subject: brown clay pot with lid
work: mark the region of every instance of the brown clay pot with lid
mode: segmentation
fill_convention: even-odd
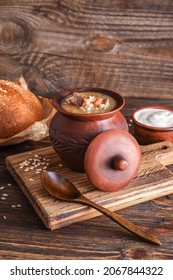
[[[117,129],[124,130],[128,131],[128,126],[126,121],[120,110],[124,106],[125,102],[123,97],[117,93],[109,90],[97,88],[82,88],[78,89],[75,89],[63,91],[57,94],[53,100],[53,106],[57,109],[57,113],[54,116],[51,122],[49,131],[50,137],[51,142],[53,147],[62,160],[73,170],[80,172],[84,172],[84,156],[87,148],[90,142],[99,134],[106,130],[111,129]],[[115,109],[107,113],[99,114],[76,114],[68,112],[63,109],[60,104],[62,99],[75,91],[82,92],[87,91],[98,92],[106,94],[111,96],[116,99],[117,105]]]
[[[125,118],[119,110],[124,106],[125,102],[123,97],[117,93],[106,89],[98,88],[77,88],[79,89],[66,90],[57,94],[53,100],[53,104],[57,111],[57,112],[52,119],[49,131],[51,144],[56,152],[69,168],[78,172],[85,172],[95,187],[105,191],[114,191],[128,184],[136,175],[140,165],[140,159],[141,159],[139,146],[136,140],[128,132],[128,125]],[[116,108],[109,112],[94,114],[77,114],[68,112],[61,107],[61,100],[65,97],[74,92],[74,91],[81,92],[89,91],[102,93],[112,97],[116,100]]]

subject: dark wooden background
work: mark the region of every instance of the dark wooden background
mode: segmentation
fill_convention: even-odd
[[[72,87],[92,85],[116,90],[126,97],[126,105],[123,112],[129,121],[132,111],[137,107],[156,104],[173,105],[173,0],[29,0],[0,0],[0,79],[18,80],[22,74],[32,91],[39,95],[52,97],[58,91]],[[4,158],[8,155],[49,145],[49,141],[44,140],[36,143],[28,142],[19,145],[2,148],[0,152],[0,183],[6,186],[5,192],[9,192],[9,199],[1,202],[1,215],[6,216],[6,220],[1,217],[0,222],[0,259],[88,259],[173,259],[172,238],[173,196],[167,196],[119,211],[122,215],[138,225],[151,231],[163,241],[163,246],[157,247],[142,243],[116,225],[112,226],[112,222],[103,216],[80,223],[69,226],[53,232],[46,231],[40,220],[6,169]],[[10,208],[10,204],[21,204],[22,208]]]
[[[0,0],[0,78],[15,80],[22,74],[28,83],[31,90],[39,95],[52,97],[57,91],[71,87],[92,85],[116,90],[125,96],[134,96],[160,98],[173,98],[173,1],[169,0],[82,0],[42,0],[37,1],[27,0]]]

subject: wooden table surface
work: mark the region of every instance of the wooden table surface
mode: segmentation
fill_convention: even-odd
[[[0,199],[0,259],[114,259],[118,260],[151,259],[155,260],[166,259],[173,259],[173,195],[166,196],[130,207],[117,212],[124,217],[154,234],[163,242],[162,246],[157,246],[145,243],[119,226],[115,224],[105,216],[101,216],[93,219],[78,223],[53,231],[47,230],[7,170],[5,164],[5,159],[8,155],[43,147],[50,145],[49,139],[45,139],[39,142],[26,142],[15,146],[3,147],[0,148],[0,198],[4,197],[7,199]],[[172,100],[163,100],[136,98],[126,98],[126,104],[122,111],[126,117],[129,124],[130,122],[130,117],[133,110],[144,105],[151,105],[156,104],[167,105],[171,105]],[[9,196],[1,196],[6,193]],[[132,132],[132,125],[129,130]],[[13,208],[12,205],[19,205]],[[3,185],[6,188],[2,189]]]

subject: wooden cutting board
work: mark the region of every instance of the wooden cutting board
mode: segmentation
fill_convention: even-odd
[[[121,190],[111,193],[109,193],[98,190],[90,183],[85,174],[74,172],[67,168],[51,147],[44,148],[14,155],[6,158],[6,164],[9,171],[14,178],[21,189],[47,228],[52,230],[77,222],[92,218],[101,215],[98,211],[87,206],[75,203],[69,203],[60,201],[51,196],[47,192],[42,186],[40,179],[41,170],[49,170],[56,171],[72,181],[80,190],[84,194],[95,202],[114,211],[120,209],[156,198],[165,195],[173,193],[173,175],[166,165],[173,164],[173,143],[167,142],[164,142],[141,147],[142,155],[142,161],[138,176],[138,177],[126,187]],[[24,166],[24,160],[26,166]]]

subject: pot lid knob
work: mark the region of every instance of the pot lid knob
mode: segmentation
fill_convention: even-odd
[[[93,139],[89,145],[85,154],[84,165],[86,174],[94,186],[99,189],[105,191],[112,192],[122,188],[129,184],[137,175],[140,166],[141,160],[141,154],[140,147],[135,138],[129,133],[125,131],[121,130],[112,129],[104,132],[100,134]]]
[[[128,168],[128,162],[123,158],[119,156],[116,157],[116,155],[113,160],[112,167],[116,170],[124,171],[125,170]]]

